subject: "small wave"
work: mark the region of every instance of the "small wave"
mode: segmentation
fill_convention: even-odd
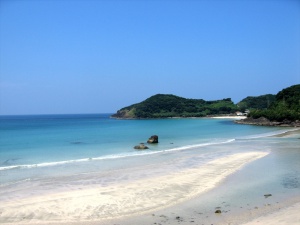
[[[26,169],[42,167],[48,167],[62,165],[76,163],[92,161],[98,160],[113,159],[129,157],[133,156],[144,155],[148,155],[157,153],[155,152],[146,152],[148,153],[141,154],[135,153],[137,154],[125,154],[107,155],[102,157],[88,158],[74,160],[70,160],[53,162],[49,162],[33,164],[21,165],[16,165],[10,166],[0,167],[0,171],[16,169]]]
[[[235,139],[228,139],[230,140],[215,142],[210,142],[192,145],[190,145],[174,148],[163,150],[150,151],[136,152],[125,153],[109,155],[101,156],[102,157],[86,158],[73,160],[69,160],[53,162],[47,162],[34,164],[20,165],[14,165],[2,167],[0,167],[0,171],[16,169],[28,169],[42,167],[48,167],[62,165],[76,163],[92,161],[104,160],[115,159],[125,158],[130,157],[143,156],[157,154],[165,152],[178,151],[186,150],[196,148],[213,145],[224,144],[229,143],[235,141]]]
[[[19,169],[31,168],[40,167],[56,166],[59,165],[67,164],[79,162],[83,162],[88,161],[93,159],[91,158],[83,158],[85,159],[71,160],[62,161],[54,162],[48,162],[35,164],[19,165],[8,166],[4,167],[0,167],[0,171],[2,170]]]
[[[281,135],[286,133],[299,130],[298,128],[295,129],[279,130],[271,132],[270,132],[259,134],[246,136],[242,137],[236,139],[238,140],[246,140],[263,138],[270,137],[277,135]]]
[[[213,145],[224,144],[229,143],[235,141],[235,139],[230,139],[225,141],[219,142],[211,142],[198,144],[192,145],[190,145],[179,147],[166,150],[164,150],[165,152],[172,151],[176,151],[185,150],[189,149],[202,147],[207,146]]]
[[[22,183],[27,182],[32,180],[29,178],[28,178],[21,180],[12,182],[4,183],[5,184],[0,184],[0,187],[6,187],[4,186],[14,185],[20,183]]]

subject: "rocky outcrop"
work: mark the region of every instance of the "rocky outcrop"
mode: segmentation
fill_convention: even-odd
[[[264,117],[262,117],[255,119],[251,117],[248,117],[248,118],[240,120],[233,121],[236,123],[241,124],[253,125],[264,126],[273,126],[290,127],[300,127],[300,121],[296,120],[297,121],[290,121],[286,119],[280,122],[276,121],[271,121],[268,119]]]
[[[158,136],[157,135],[153,135],[148,139],[147,143],[154,144],[154,143],[158,143]]]
[[[134,146],[134,149],[141,150],[149,149],[149,147],[145,146],[144,143],[140,143],[139,145]]]
[[[117,113],[112,115],[111,117],[113,118],[117,118],[130,119],[134,118],[134,114],[135,113],[131,112],[135,110],[121,109],[123,110],[118,110]]]

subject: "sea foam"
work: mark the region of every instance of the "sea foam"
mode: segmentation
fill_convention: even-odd
[[[0,171],[16,169],[28,169],[42,167],[47,167],[63,165],[68,164],[86,162],[91,161],[117,159],[122,158],[133,157],[150,155],[162,153],[167,152],[180,151],[198,148],[213,145],[225,144],[230,143],[235,141],[235,139],[227,139],[229,140],[221,141],[217,141],[202,143],[200,144],[188,145],[174,148],[161,150],[153,150],[134,152],[115,154],[107,155],[99,157],[87,158],[71,160],[58,161],[54,162],[46,162],[34,164],[16,165],[15,165],[0,167]]]

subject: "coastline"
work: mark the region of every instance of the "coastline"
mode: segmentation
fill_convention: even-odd
[[[197,198],[189,200],[179,205],[164,209],[158,210],[154,212],[146,214],[142,214],[137,216],[125,217],[121,219],[114,219],[101,222],[101,225],[139,225],[141,224],[150,225],[154,224],[167,225],[179,224],[184,225],[242,225],[272,225],[276,224],[283,225],[298,225],[300,220],[299,210],[300,208],[300,197],[295,195],[295,198],[286,200],[281,202],[277,202],[267,203],[263,205],[254,207],[246,202],[244,202],[238,207],[231,206],[229,202],[224,201],[220,204],[209,204],[210,209],[205,211],[204,203],[200,203],[203,199],[203,194],[197,197]],[[224,186],[221,186],[206,194],[209,196],[204,198],[205,199],[213,197]],[[96,222],[94,223],[87,223],[83,225],[96,225],[100,224]],[[221,213],[216,213],[214,212],[220,208]],[[78,224],[71,224],[67,223],[63,225],[80,225]],[[271,202],[266,199],[266,202]]]
[[[254,190],[262,194],[259,196],[255,196],[261,199],[259,204],[255,200],[254,203],[250,203],[245,199],[241,199],[240,205],[233,207],[229,201],[223,195],[227,192],[228,186],[228,177],[226,183],[222,183],[204,195],[200,195],[195,198],[169,208],[160,210],[148,215],[142,215],[134,217],[124,218],[124,220],[113,220],[102,225],[120,224],[125,225],[156,224],[172,224],[191,225],[195,224],[200,225],[208,225],[212,224],[217,225],[271,225],[275,224],[282,225],[298,225],[300,222],[300,216],[299,212],[300,208],[300,196],[298,191],[288,197],[283,194],[274,192],[273,196],[267,197],[266,190]],[[281,135],[275,135],[270,138],[285,138],[293,140],[298,143],[297,139],[300,139],[300,129],[289,131]],[[293,178],[296,179],[290,188],[294,188],[299,190],[300,186],[298,182],[300,178]],[[229,181],[238,173],[245,175],[243,170],[239,170],[229,177]],[[214,213],[216,209],[220,209],[223,212],[219,214]],[[209,203],[213,197],[218,200],[213,200],[213,203]],[[269,171],[265,171],[266,176]],[[280,196],[273,197],[276,195],[282,195]],[[208,206],[211,208],[207,211]],[[295,148],[297,152],[299,151]]]
[[[191,225],[195,224],[200,225],[208,225],[212,224],[217,225],[272,225],[276,224],[281,225],[298,225],[300,222],[300,216],[299,212],[300,208],[300,196],[298,191],[288,197],[283,194],[274,192],[273,196],[267,197],[263,193],[267,193],[266,190],[255,190],[256,192],[261,193],[261,196],[255,196],[261,199],[259,202],[255,201],[252,203],[241,196],[240,205],[231,206],[230,199],[223,196],[228,192],[228,186],[232,187],[236,185],[235,175],[239,172],[242,178],[246,175],[243,169],[237,171],[232,175],[227,178],[225,183],[222,183],[204,195],[200,195],[181,204],[176,206],[157,211],[154,213],[147,215],[141,215],[137,217],[128,218],[124,218],[124,220],[114,220],[109,223],[103,225],[121,224],[124,225],[155,224],[172,224]],[[300,129],[289,131],[281,135],[275,135],[270,138],[291,138],[297,143],[300,136]],[[299,190],[299,177],[291,188],[295,188]],[[223,212],[219,214],[214,213],[218,208]],[[267,175],[269,171],[265,171],[265,175]],[[233,186],[229,183],[233,180]],[[246,170],[251,170],[251,165],[250,168],[246,168]],[[254,164],[252,168],[257,167]],[[279,197],[275,195],[282,195]]]
[[[192,164],[193,166],[181,166],[186,164],[191,165],[191,154],[194,150],[175,152],[181,156],[171,163],[176,164],[186,157],[189,159],[174,170],[166,171],[161,163],[167,159],[164,153],[159,156],[160,162],[144,168],[134,167],[129,170],[123,169],[117,172],[123,177],[120,181],[112,176],[111,171],[88,174],[89,179],[84,180],[85,175],[74,175],[70,177],[63,177],[63,182],[58,179],[37,180],[37,184],[30,180],[26,181],[26,194],[17,191],[21,186],[17,185],[7,189],[8,195],[1,188],[0,199],[0,222],[4,224],[26,224],[103,225],[178,224],[185,225],[190,224],[239,225],[246,223],[270,220],[268,215],[279,214],[275,217],[286,219],[287,215],[293,215],[291,206],[298,208],[297,204],[300,203],[300,195],[291,194],[287,196],[271,188],[245,187],[246,182],[252,185],[251,178],[255,182],[255,176],[260,175],[260,179],[272,177],[272,165],[280,165],[281,161],[275,161],[283,156],[273,154],[273,148],[284,153],[293,151],[299,155],[296,147],[299,142],[300,133],[298,129],[283,129],[288,131],[279,135],[270,136],[266,139],[242,139],[222,145],[215,145],[202,149],[196,149],[202,151],[216,150],[218,157],[205,161],[205,164]],[[295,190],[299,190],[300,175],[282,174],[290,180]],[[161,167],[162,173],[154,172],[149,176],[142,171],[146,169],[152,170],[156,167]],[[133,169],[141,169],[138,178],[131,178]],[[110,183],[95,183],[95,179],[110,179]],[[288,224],[298,224],[297,216]],[[272,193],[273,197],[265,198],[264,194]],[[43,189],[35,189],[36,185],[41,185]],[[214,213],[217,209],[221,210],[222,214]],[[77,185],[83,180],[86,185]],[[235,149],[228,156],[228,150]],[[157,159],[144,157],[149,161]],[[254,193],[247,197],[249,191]],[[270,158],[276,159],[270,163]],[[252,198],[259,199],[251,202]],[[198,155],[196,150],[193,156]],[[210,158],[210,154],[204,156]]]
[[[256,119],[249,117],[245,118],[244,119],[235,121],[235,123],[239,124],[250,125],[265,126],[269,126],[286,127],[300,127],[300,121],[296,120],[297,121],[293,121],[285,120],[281,122],[275,121],[271,121],[268,119],[264,117],[261,117]]]
[[[137,220],[143,215],[147,213],[154,213],[161,210],[172,208],[172,206],[181,208],[181,204],[214,188],[227,177],[243,167],[247,164],[253,161],[266,156],[268,152],[248,152],[246,153],[239,153],[214,160],[198,168],[191,168],[174,173],[149,179],[142,179],[132,182],[128,182],[116,183],[112,186],[87,188],[80,190],[72,190],[60,191],[56,193],[39,195],[34,194],[23,198],[17,196],[2,199],[0,209],[0,222],[4,224],[89,224],[93,222],[103,224],[114,224],[110,221],[123,221],[122,224],[126,224],[125,218],[135,216]]]
[[[234,116],[228,115],[230,116],[213,116],[209,118],[218,119],[226,119],[241,120],[247,118],[246,116]]]
[[[229,115],[225,115],[221,114],[223,115],[212,115],[200,117],[170,117],[152,118],[142,118],[126,117],[120,118],[122,117],[113,117],[111,116],[110,118],[118,120],[141,120],[160,119],[202,119],[206,118],[217,119],[225,119],[238,120],[242,120],[247,118],[247,116],[243,116]]]

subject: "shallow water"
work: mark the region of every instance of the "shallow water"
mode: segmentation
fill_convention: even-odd
[[[51,173],[55,174],[59,171],[65,173],[72,170],[76,173],[98,170],[103,164],[104,167],[126,162],[123,158],[134,157],[131,161],[136,162],[136,157],[143,155],[159,154],[163,151],[179,151],[198,148],[199,154],[208,153],[200,150],[206,146],[218,144],[226,144],[242,138],[248,138],[259,137],[276,133],[284,133],[286,129],[278,128],[243,126],[235,124],[230,120],[224,119],[178,119],[134,120],[121,120],[111,119],[109,114],[102,114],[98,115],[53,115],[31,116],[0,116],[0,159],[1,183],[10,182],[15,182],[30,179],[34,179],[38,176]],[[159,135],[159,145],[149,145],[150,149],[146,151],[137,151],[132,148],[141,142],[145,142],[153,134]],[[154,160],[160,160],[159,156]]]
[[[244,150],[269,151],[268,155],[250,163],[228,177],[215,188],[183,204],[160,211],[157,216],[153,216],[149,215],[148,220],[152,223],[158,222],[160,219],[158,215],[163,215],[167,218],[169,224],[178,223],[174,215],[182,217],[181,224],[191,224],[191,220],[198,224],[214,224],[223,225],[227,224],[238,225],[256,218],[263,215],[294,204],[300,201],[300,138],[300,133],[298,132],[291,136],[262,138],[242,141],[239,143],[231,143],[227,146],[233,148],[237,147]],[[215,214],[216,209],[221,209],[221,214]],[[223,148],[223,146],[218,146],[218,148]],[[269,197],[264,196],[270,194]]]

